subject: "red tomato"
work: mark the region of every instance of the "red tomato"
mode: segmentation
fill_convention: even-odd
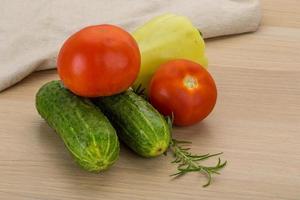
[[[97,25],[87,27],[74,34],[65,41],[59,53],[57,62],[58,72],[61,79],[65,86],[77,95],[89,97],[107,96],[122,92],[132,85],[138,74],[140,66],[140,54],[138,46],[133,37],[126,31],[116,26],[110,25]]]
[[[215,83],[208,71],[200,65],[194,62],[181,59],[170,61],[161,66],[156,72],[152,78],[150,85],[149,95],[150,103],[164,115],[169,116],[173,113],[174,115],[174,124],[180,126],[191,125],[202,120],[211,112],[215,105],[217,96],[217,91]]]

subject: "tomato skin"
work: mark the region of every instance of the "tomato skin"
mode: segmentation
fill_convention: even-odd
[[[185,126],[194,124],[204,119],[213,109],[216,103],[217,95],[217,91],[215,83],[208,71],[200,65],[192,61],[181,59],[176,59],[168,62],[160,66],[160,67],[155,73],[150,83],[149,99],[152,105],[165,116],[170,116],[173,112],[174,116],[174,124],[180,126]]]
[[[124,30],[116,26],[103,24],[105,25],[101,25],[89,26],[79,31],[66,40],[61,49],[58,56],[57,63],[58,72],[61,79],[65,86],[77,95],[88,97],[107,96],[119,93],[131,86],[137,77],[140,67],[140,52],[137,44],[131,35]]]

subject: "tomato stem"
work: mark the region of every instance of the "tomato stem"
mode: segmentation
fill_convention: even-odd
[[[196,78],[192,76],[188,75],[184,77],[183,82],[185,86],[189,89],[193,89],[198,87],[198,82]]]

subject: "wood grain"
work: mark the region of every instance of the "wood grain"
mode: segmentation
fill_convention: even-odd
[[[217,106],[212,114],[203,122],[191,127],[174,129],[174,138],[192,140],[194,152],[225,152],[224,156],[229,162],[228,167],[222,171],[222,175],[215,177],[211,186],[207,188],[201,187],[205,180],[201,175],[192,174],[173,180],[168,175],[175,171],[170,162],[170,156],[153,159],[144,159],[137,156],[122,145],[121,158],[111,169],[102,174],[91,174],[83,171],[75,164],[58,137],[37,114],[34,105],[34,96],[39,87],[48,80],[57,79],[57,72],[53,70],[35,73],[16,85],[0,94],[0,200],[39,199],[47,200],[70,199],[74,200],[81,199],[89,200],[100,199],[211,199],[245,200],[260,199],[273,200],[277,199],[300,200],[300,52],[300,0],[263,0],[264,17],[260,30],[255,33],[207,40],[207,50],[210,63],[210,70],[217,82],[219,94]]]

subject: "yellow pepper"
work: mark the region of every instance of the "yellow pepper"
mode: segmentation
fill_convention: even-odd
[[[197,28],[194,27],[187,17],[171,14],[166,14],[154,18],[133,32],[133,36],[137,42],[141,53],[141,68],[137,79],[134,84],[135,86],[140,85],[147,90],[152,76],[158,67],[162,64],[170,60],[177,59],[187,59],[198,63],[205,67],[207,66],[207,59],[205,56],[205,44],[203,39]]]

